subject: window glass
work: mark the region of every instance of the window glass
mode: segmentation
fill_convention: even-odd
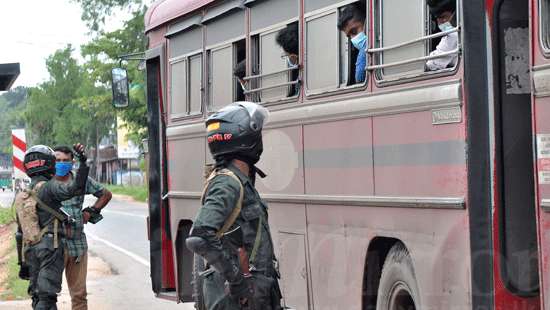
[[[213,20],[206,25],[206,45],[212,45],[222,43],[238,37],[244,36],[244,32],[245,28],[244,24],[245,18],[243,9],[235,12],[225,16],[217,18]]]
[[[225,47],[216,49],[210,52],[210,96],[210,105],[212,110],[217,110],[233,101],[233,78],[233,46],[231,45]]]
[[[337,12],[334,11],[326,15],[313,17],[306,20],[306,50],[307,54],[306,61],[306,83],[309,91],[319,91],[338,87],[339,83],[338,64],[339,54],[338,41],[339,41],[337,25]]]
[[[419,38],[425,35],[425,21],[424,16],[425,4],[425,0],[394,0],[390,1],[380,1],[381,19],[381,27],[382,35],[381,46],[385,47],[405,42]],[[382,62],[385,64],[407,60],[426,55],[426,44],[424,41],[413,44],[381,53]],[[424,72],[424,61],[393,67],[385,68],[382,74],[386,77],[405,75]]]
[[[187,87],[186,78],[186,61],[184,60],[171,63],[171,82],[170,86],[171,102],[171,114],[176,115],[185,114],[187,113],[186,102],[187,93],[186,91]]]
[[[251,32],[271,26],[297,17],[300,9],[298,0],[265,0],[251,6]]]
[[[170,58],[172,58],[192,52],[202,48],[202,43],[203,39],[202,28],[198,27],[177,34],[172,37],[170,37],[169,42]]]
[[[282,48],[277,44],[275,40],[277,33],[277,31],[260,35],[260,71],[262,75],[268,74],[286,69],[287,68],[286,61],[281,56],[283,52]],[[261,94],[262,101],[271,101],[280,99],[287,96],[288,90],[285,86],[262,91]],[[267,76],[261,78],[261,87],[266,87],[287,82],[289,81],[288,72],[281,73]]]
[[[305,0],[305,12],[308,13],[334,4],[338,2],[339,1],[329,0]]]
[[[550,0],[540,0],[541,2],[541,12],[539,12],[539,13],[541,17],[540,21],[541,25],[541,31],[540,35],[542,36],[542,42],[544,46],[546,49],[550,49]]]
[[[189,100],[190,114],[195,114],[201,112],[201,98],[202,62],[202,55],[196,55],[189,58]]]

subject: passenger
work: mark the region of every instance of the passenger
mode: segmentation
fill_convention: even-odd
[[[337,26],[339,30],[344,32],[351,41],[354,47],[359,51],[355,65],[355,83],[364,83],[366,74],[365,69],[367,62],[366,50],[367,48],[367,37],[365,33],[365,8],[359,3],[356,3],[345,6],[339,18]]]
[[[428,0],[431,16],[436,19],[439,28],[442,32],[450,30],[456,27],[456,0]],[[458,43],[458,32],[454,32],[448,34],[443,37],[437,46],[436,49],[429,54],[430,56],[439,55],[443,53],[449,52],[457,49]],[[427,61],[426,68],[428,71],[432,71],[444,69],[448,67],[453,67],[457,64],[458,54],[454,54],[434,59]]]
[[[285,54],[283,56],[286,60],[288,67],[292,67],[299,64],[299,44],[298,23],[293,23],[282,29],[277,33],[276,40],[277,44],[282,48]]]
[[[233,74],[237,79],[244,93],[246,90],[247,81],[245,80],[244,79],[246,75],[246,59],[245,59],[241,61],[234,67],[233,72]]]
[[[283,49],[284,53],[283,57],[284,57],[289,68],[299,65],[299,37],[298,24],[299,23],[295,22],[280,30],[277,34],[276,39],[276,43]],[[293,96],[298,95],[300,89],[299,84],[294,84],[289,87],[289,92],[288,96]],[[294,69],[291,73],[291,80],[295,82],[298,78],[298,70]]]

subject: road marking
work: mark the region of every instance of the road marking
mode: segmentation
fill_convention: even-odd
[[[136,217],[144,219],[148,218],[147,217],[147,215],[136,214],[134,213],[124,212],[118,211],[106,210],[102,210],[102,213],[110,214],[108,213],[122,215],[127,216]]]
[[[147,267],[151,267],[149,261],[143,258],[138,255],[127,250],[110,242],[110,241],[103,239],[91,233],[87,232],[86,235],[92,239],[100,242],[115,250],[116,250],[129,257],[137,262],[142,264]]]

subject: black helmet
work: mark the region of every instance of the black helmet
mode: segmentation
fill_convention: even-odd
[[[456,10],[456,0],[428,0],[427,3],[429,7],[430,13],[434,19],[435,18],[436,18],[444,12],[448,11],[455,12]]]
[[[263,150],[261,131],[268,118],[269,113],[267,109],[255,103],[249,102],[236,102],[223,108],[209,117],[206,121],[207,133],[207,140],[210,151],[216,161],[220,161],[226,158],[238,158],[252,165],[258,162]]]
[[[54,151],[50,147],[43,145],[35,145],[28,149],[25,154],[24,159],[24,166],[26,170],[26,174],[30,177],[38,175],[52,176],[55,172],[55,164],[56,160]]]

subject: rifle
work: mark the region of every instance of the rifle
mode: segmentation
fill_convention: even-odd
[[[249,258],[244,245],[242,228],[240,226],[224,234],[224,238],[227,238],[232,245],[232,246],[236,248],[238,256],[240,269],[243,276],[247,282],[252,283],[252,279],[251,268],[249,264]],[[255,300],[251,299],[247,299],[242,303],[240,305],[241,309],[250,310],[255,310],[260,309],[256,307]]]

